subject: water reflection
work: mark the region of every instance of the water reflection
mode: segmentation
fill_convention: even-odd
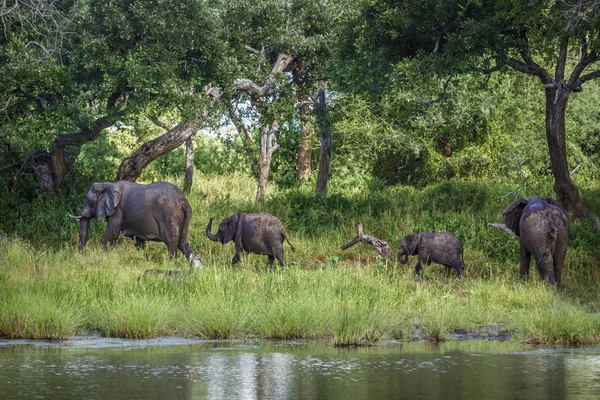
[[[600,397],[600,349],[526,351],[515,343],[492,343],[483,341],[463,343],[454,342],[434,347],[422,343],[363,349],[335,349],[325,346],[301,345],[286,345],[259,347],[241,344],[219,343],[146,348],[133,346],[107,347],[41,347],[24,344],[12,347],[0,342],[0,399],[73,398],[190,399],[195,398],[228,399],[411,398],[460,398],[595,399]]]

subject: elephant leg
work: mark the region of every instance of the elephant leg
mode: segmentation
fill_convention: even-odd
[[[457,272],[457,277],[459,280],[462,276],[463,271],[462,262],[459,261],[455,268]]]
[[[526,249],[525,248],[521,242],[520,251],[520,277],[521,279],[528,275],[529,271],[530,261],[531,257],[531,253]]]
[[[540,275],[542,279],[547,279],[550,284],[555,285],[556,281],[554,273],[554,260],[552,255],[550,251],[547,251],[540,256],[536,261]]]
[[[271,268],[272,268],[273,262],[274,264],[275,257],[272,255],[268,255],[268,267]]]
[[[566,257],[567,247],[567,243],[557,242],[554,249],[553,255],[554,263],[554,274],[555,280],[557,285],[560,285],[561,281],[561,276],[562,268]]]
[[[417,276],[421,276],[423,271],[423,267],[420,260],[419,260],[415,266],[415,275]]]
[[[277,259],[282,269],[283,268],[285,267],[285,263],[284,254],[283,243],[276,243],[273,247],[272,249],[274,257]]]
[[[177,254],[177,250],[179,247],[179,230],[175,223],[171,221],[166,221],[164,228],[164,232],[160,232],[162,237],[164,238],[164,242],[167,246],[168,252],[170,258],[176,258]]]
[[[236,252],[236,253],[232,259],[232,266],[239,262],[241,258],[239,252]]]
[[[179,243],[178,247],[180,251],[184,254],[185,258],[189,261],[193,255],[193,253],[189,245],[187,238],[183,238],[179,237]]]
[[[447,277],[449,275],[451,268],[450,266],[446,265],[445,266],[445,276]]]
[[[140,250],[144,250],[145,248],[146,243],[145,241],[140,239],[136,237],[135,240],[135,245],[136,249]]]
[[[108,218],[107,225],[104,236],[104,248],[106,251],[109,245],[113,246],[120,233],[121,227],[120,221],[115,218]]]

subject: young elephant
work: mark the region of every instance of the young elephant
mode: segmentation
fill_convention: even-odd
[[[520,237],[520,278],[528,274],[531,255],[535,258],[539,273],[542,279],[547,279],[549,283],[559,285],[561,280],[561,273],[567,250],[569,219],[568,215],[554,199],[544,199],[537,197],[533,197],[529,201],[523,198],[516,199],[504,210],[503,214],[505,225]]]
[[[447,232],[424,232],[405,236],[398,251],[398,261],[402,264],[407,264],[409,255],[418,255],[418,261],[415,267],[415,274],[420,274],[423,269],[423,263],[429,266],[432,262],[444,265],[446,267],[445,274],[448,275],[451,268],[455,268],[459,279],[462,275],[463,267],[463,247],[459,240],[453,235]]]
[[[266,213],[255,214],[239,213],[222,220],[217,233],[212,235],[211,231],[213,218],[210,218],[206,231],[208,238],[225,244],[234,239],[236,253],[232,260],[232,265],[235,265],[240,259],[240,253],[243,251],[259,254],[268,255],[268,265],[272,266],[275,257],[283,268],[285,263],[284,256],[283,242],[285,239],[295,252],[294,248],[287,238],[285,229],[280,221],[275,217]]]

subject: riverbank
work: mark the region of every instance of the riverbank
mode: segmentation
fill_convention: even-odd
[[[180,267],[181,261],[150,261],[127,244],[108,253],[95,248],[80,254],[71,249],[35,254],[18,241],[2,242],[0,252],[3,262],[0,289],[0,336],[11,338],[46,339],[65,339],[89,331],[97,331],[101,336],[138,339],[169,335],[206,339],[232,339],[255,338],[278,339],[323,339],[338,345],[368,345],[384,340],[447,340],[455,333],[473,332],[484,336],[492,329],[513,333],[519,341],[532,343],[573,344],[600,344],[600,319],[597,312],[567,294],[567,290],[556,290],[536,278],[518,283],[514,268],[487,278],[469,277],[460,281],[431,271],[429,280],[415,279],[410,269],[376,260],[372,263],[345,262],[327,263],[311,267],[293,266],[286,270],[271,271],[259,267],[263,260],[257,256],[249,256],[246,264],[236,269],[208,261],[203,269],[174,280],[163,276],[141,279],[144,270],[150,268],[170,269]]]
[[[447,182],[420,190],[399,187],[381,190],[368,195],[334,194],[325,201],[303,193],[272,193],[269,201],[258,206],[252,202],[253,186],[242,184],[242,177],[200,177],[189,199],[194,211],[190,228],[191,247],[203,253],[204,269],[189,274],[182,256],[169,261],[164,245],[150,242],[144,252],[136,251],[132,241],[121,237],[118,246],[105,253],[101,248],[104,221],[92,223],[90,244],[82,254],[77,251],[77,227],[64,210],[43,214],[55,200],[40,199],[36,208],[41,222],[28,241],[15,234],[0,241],[0,338],[63,339],[93,331],[105,337],[140,338],[171,336],[205,339],[316,339],[342,346],[369,345],[388,340],[417,340],[436,341],[509,336],[523,343],[571,345],[592,345],[600,343],[600,276],[598,235],[592,220],[571,223],[569,249],[563,272],[563,284],[559,290],[541,282],[533,263],[529,280],[518,281],[519,242],[498,229],[489,227],[487,222],[501,222],[501,212],[510,201],[499,197],[509,191],[510,185]],[[234,269],[230,264],[234,246],[210,242],[203,233],[209,217],[222,218],[240,211],[268,211],[282,220],[297,251],[285,247],[289,269],[267,270],[265,256],[249,255]],[[425,268],[428,279],[416,279],[413,274],[413,258],[404,267],[393,260],[403,235],[421,231],[452,231],[465,245],[465,279],[445,278],[442,266],[432,264]],[[385,263],[369,245],[359,244],[343,252],[339,247],[355,236],[357,223],[362,222],[366,232],[389,242],[393,261]],[[180,280],[160,276],[141,278],[146,269],[176,269],[184,271]],[[597,190],[582,191],[593,213]],[[544,195],[548,188],[541,186],[527,190]]]

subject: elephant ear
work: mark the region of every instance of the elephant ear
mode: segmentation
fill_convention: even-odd
[[[238,223],[239,218],[239,214],[237,214],[232,216],[228,219],[227,226],[225,233],[223,244],[230,242],[233,238],[235,234]]]
[[[420,234],[416,234],[414,235],[410,235],[406,236],[407,250],[408,255],[416,255],[418,251],[418,246],[421,240],[421,236]]]
[[[121,193],[114,184],[110,183],[105,183],[103,189],[100,194],[100,196],[97,207],[97,219],[105,218],[113,214],[115,210],[121,199]]]
[[[524,209],[528,203],[528,200],[524,198],[517,198],[504,210],[503,215],[504,220],[506,226],[518,236],[520,236],[520,221],[522,213]]]

